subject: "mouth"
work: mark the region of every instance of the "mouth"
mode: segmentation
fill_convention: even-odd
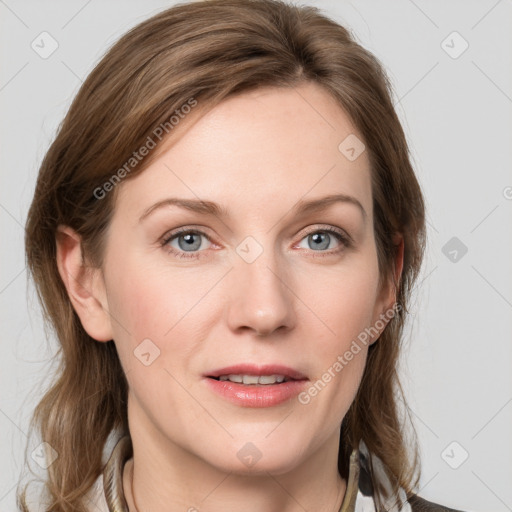
[[[267,375],[230,374],[226,375],[222,375],[218,377],[209,377],[218,381],[229,381],[235,383],[247,385],[271,385],[280,384],[284,382],[288,382],[296,379],[292,379],[283,375],[273,374],[275,375]]]
[[[215,370],[204,376],[208,378],[219,381],[228,381],[233,383],[251,386],[258,386],[277,385],[293,381],[297,381],[308,380],[307,377],[297,370],[281,365],[276,364],[272,365],[259,366],[247,364],[241,364]]]
[[[213,379],[223,381],[229,381],[250,386],[260,385],[279,384],[295,380],[308,380],[304,374],[292,368],[278,364],[269,364],[260,366],[244,363],[217,369],[207,373],[203,376]]]
[[[303,390],[309,379],[299,371],[285,366],[276,364],[261,366],[246,364],[240,364],[215,370],[204,375],[206,383],[209,389],[219,396],[240,407],[267,408],[288,402]]]

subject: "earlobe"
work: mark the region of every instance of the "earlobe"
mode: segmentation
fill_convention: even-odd
[[[113,338],[103,277],[99,268],[93,268],[86,265],[82,250],[81,237],[72,229],[65,226],[59,226],[56,233],[57,263],[59,273],[67,291],[70,300],[81,321],[83,327],[90,336],[98,341],[109,341]]]

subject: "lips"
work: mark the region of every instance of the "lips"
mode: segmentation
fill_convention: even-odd
[[[299,371],[286,366],[275,364],[261,366],[249,364],[241,364],[217,369],[204,375],[204,382],[211,391],[222,398],[240,407],[261,408],[268,408],[288,402],[302,391],[307,385],[308,378]]]
[[[232,375],[251,376],[259,377],[270,376],[283,376],[285,381],[298,380],[308,380],[306,376],[297,370],[280,364],[274,364],[259,366],[245,363],[217,369],[206,374],[204,376],[218,380],[220,377],[224,377]]]

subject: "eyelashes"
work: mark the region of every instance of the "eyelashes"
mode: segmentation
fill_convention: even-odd
[[[313,253],[313,257],[323,257],[337,254],[348,248],[352,247],[352,241],[348,234],[346,234],[340,230],[330,227],[324,227],[320,228],[316,227],[303,235],[299,243],[306,239],[306,241],[315,234],[327,235],[327,239],[329,246],[332,238],[333,238],[339,242],[339,246],[337,248],[326,251],[308,248],[305,249]]]
[[[198,259],[203,251],[184,251],[174,248],[169,244],[176,239],[187,236],[204,237],[208,242],[212,243],[211,238],[205,233],[197,230],[185,228],[181,228],[178,230],[176,230],[166,235],[162,241],[162,246],[170,253],[180,258],[193,258]]]
[[[206,250],[196,250],[188,251],[172,246],[171,243],[182,238],[190,248],[205,249],[201,237],[207,240],[207,244],[213,244],[212,240],[207,234],[200,230],[184,227],[165,234],[160,243],[163,249],[170,254],[181,259],[197,259],[206,257]],[[323,257],[336,255],[353,246],[353,240],[347,233],[331,226],[319,227],[318,226],[303,234],[299,242],[300,243],[304,240],[308,241],[312,235],[321,235],[320,245],[327,240],[329,246],[333,239],[339,243],[338,247],[334,249],[330,249],[326,251],[308,248],[300,248],[312,254],[313,257]],[[317,236],[313,243],[313,247],[319,239]],[[200,246],[196,247],[198,238]]]

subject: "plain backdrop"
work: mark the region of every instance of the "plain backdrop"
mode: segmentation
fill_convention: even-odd
[[[375,54],[386,67],[394,87],[396,107],[407,134],[417,173],[426,197],[428,212],[428,250],[414,299],[402,367],[403,382],[419,438],[423,464],[420,495],[428,499],[468,511],[503,512],[512,510],[512,121],[512,2],[508,0],[453,1],[439,0],[376,0],[328,1],[307,1],[351,29],[359,42]],[[0,267],[1,354],[0,361],[0,511],[12,511],[30,415],[49,381],[50,358],[57,348],[56,340],[46,338],[34,289],[27,281],[23,244],[24,226],[40,163],[78,87],[107,48],[130,27],[174,3],[168,1],[74,0],[58,1],[0,0],[0,106],[1,110]]]

